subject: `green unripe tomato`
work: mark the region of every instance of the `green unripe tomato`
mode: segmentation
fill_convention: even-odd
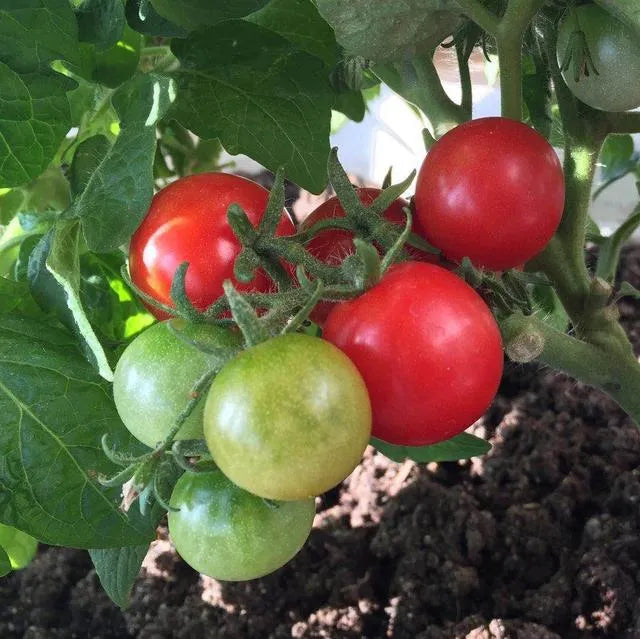
[[[234,483],[259,496],[279,500],[295,500],[321,494],[343,480],[359,462],[370,437],[371,423],[370,401],[362,378],[352,362],[339,349],[319,338],[298,334],[288,334],[267,341],[245,351],[225,365],[212,384],[205,405],[204,427],[205,439],[217,465]]]
[[[185,473],[178,481],[171,496],[171,505],[180,510],[168,513],[169,532],[178,552],[186,562],[199,572],[220,580],[238,581],[254,579],[275,571],[296,555],[308,537],[315,513],[314,499],[284,502],[269,502],[245,491],[235,485],[221,472],[217,470],[213,472]]]
[[[634,33],[628,27],[602,8],[594,4],[573,7],[561,25],[558,33],[557,50],[558,63],[561,67],[569,55],[573,56],[567,69],[563,70],[563,78],[574,95],[587,105],[604,111],[621,112],[640,106],[640,43]],[[576,49],[576,36],[571,40],[573,34],[580,31],[584,32],[584,39],[591,57],[592,65],[587,61],[589,72],[588,77],[580,70],[577,81],[575,76],[576,64],[580,66],[582,59],[580,48]]]
[[[240,345],[240,336],[226,329],[206,324],[191,324],[179,319],[172,319],[151,326],[134,339],[125,350],[117,364],[114,376],[113,388],[115,404],[122,421],[132,434],[141,442],[152,447],[165,438],[190,399],[193,386],[212,365],[212,357],[196,348],[188,340],[211,347],[222,347]],[[202,427],[204,401],[200,401],[178,433],[176,439],[195,439],[204,437]],[[169,328],[170,323],[184,338],[178,336]]]

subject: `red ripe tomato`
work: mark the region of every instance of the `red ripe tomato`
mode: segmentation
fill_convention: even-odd
[[[544,248],[558,227],[564,206],[565,189],[563,172],[558,157],[548,142],[533,129],[518,121],[496,117],[475,120],[458,126],[440,139],[429,152],[418,175],[415,199],[416,215],[427,240],[442,251],[450,260],[459,261],[466,256],[477,266],[495,270],[503,270],[514,267],[532,258]]]
[[[328,264],[337,266],[348,256],[355,252],[352,231],[337,229],[328,229],[317,234],[307,243],[306,248],[314,257]],[[337,197],[332,197],[317,208],[306,218],[301,226],[301,231],[307,230],[322,220],[345,217],[345,212]],[[384,211],[384,216],[387,220],[402,226],[406,224],[406,216],[402,209],[408,207],[410,203],[399,197]],[[322,325],[335,303],[322,300],[314,309],[310,316],[313,321]],[[362,187],[356,189],[356,193],[361,202],[367,206],[371,205],[383,190],[376,188]],[[439,259],[436,255],[427,253],[411,247],[406,248],[413,259],[435,262]],[[413,226],[415,232],[421,234],[414,218]]]
[[[186,279],[186,295],[197,308],[204,309],[223,293],[222,285],[225,279],[231,279],[239,290],[266,292],[272,288],[272,282],[263,271],[258,271],[253,281],[247,284],[238,283],[233,276],[233,264],[242,247],[227,222],[227,208],[234,202],[243,208],[252,224],[257,225],[265,210],[269,193],[261,186],[245,178],[223,173],[204,173],[179,179],[155,195],[148,213],[133,236],[130,247],[129,264],[132,281],[141,290],[164,304],[171,305],[170,288],[176,270],[183,261],[189,263]],[[284,210],[276,235],[292,235],[296,229]],[[164,319],[168,316],[158,309],[149,308],[158,319]]]
[[[464,430],[484,413],[495,396],[503,370],[502,342],[499,329],[489,309],[479,295],[459,277],[439,266],[417,262],[406,262],[392,267],[376,286],[357,298],[335,306],[325,324],[323,337],[337,346],[355,363],[367,386],[372,406],[374,436],[392,444],[415,446],[431,444],[448,439]]]

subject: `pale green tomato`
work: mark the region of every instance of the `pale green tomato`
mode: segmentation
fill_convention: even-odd
[[[178,552],[186,562],[199,572],[219,580],[240,581],[253,579],[275,571],[297,554],[309,535],[315,512],[314,500],[271,502],[251,494],[236,486],[219,471],[203,473],[186,473],[178,480],[171,498],[171,505],[180,510],[168,512],[169,532]]]
[[[197,348],[184,339],[211,347],[239,346],[241,342],[239,334],[226,329],[205,324],[189,324],[182,320],[174,319],[155,324],[136,337],[123,353],[116,367],[113,385],[114,399],[119,415],[127,428],[141,442],[152,447],[165,438],[190,399],[193,386],[212,365],[212,357]],[[203,435],[203,414],[204,400],[196,406],[178,433],[176,439],[201,439]],[[169,327],[170,323],[185,339],[179,338]]]
[[[354,364],[338,348],[319,338],[298,334],[289,334],[269,340],[245,351],[226,364],[211,386],[205,407],[204,432],[209,449],[217,465],[234,483],[255,494],[269,499],[292,500],[318,495],[333,487],[349,475],[358,463],[369,440],[371,427],[371,409],[366,387]]]

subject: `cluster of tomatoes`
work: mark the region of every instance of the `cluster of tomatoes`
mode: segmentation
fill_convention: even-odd
[[[322,338],[300,333],[283,334],[243,350],[240,332],[218,325],[164,319],[141,334],[126,349],[117,366],[114,383],[115,403],[126,426],[142,442],[152,447],[165,438],[188,401],[195,384],[213,367],[214,353],[227,348],[237,352],[216,375],[207,394],[184,423],[176,438],[204,439],[218,470],[211,472],[185,472],[172,493],[168,528],[179,553],[197,570],[220,579],[245,580],[271,572],[289,560],[306,541],[314,517],[314,498],[343,480],[358,463],[371,435],[391,443],[412,446],[428,445],[457,435],[482,415],[496,394],[503,367],[502,339],[494,317],[478,293],[455,274],[412,248],[408,260],[394,265],[360,297],[339,303],[322,301],[311,315],[322,327]],[[564,200],[564,176],[554,151],[542,137],[521,122],[490,117],[463,125],[444,136],[428,154],[417,180],[414,229],[454,263],[467,255],[476,266],[499,271],[520,265],[545,247],[560,221]],[[224,174],[200,174],[176,181],[156,195],[149,212],[130,244],[130,270],[133,283],[146,294],[170,306],[171,279],[180,263],[189,262],[185,285],[188,298],[202,310],[223,294],[223,281],[232,280],[239,290],[268,291],[274,286],[262,272],[248,285],[234,281],[233,264],[242,247],[226,221],[229,204],[238,203],[256,225],[266,208],[268,193],[254,182]],[[328,227],[305,244],[313,257],[335,264],[354,251],[352,232]],[[335,197],[313,212],[304,227],[346,214]],[[384,214],[391,222],[405,223],[404,202],[397,199]],[[295,228],[284,212],[276,234],[293,236]],[[376,198],[379,190],[359,189],[358,196],[366,205]]]

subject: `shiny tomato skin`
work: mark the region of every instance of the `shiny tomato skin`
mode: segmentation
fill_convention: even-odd
[[[355,364],[364,379],[371,400],[373,420],[372,435],[393,444],[413,446],[427,445],[448,439],[464,430],[483,414],[495,396],[503,370],[503,357],[500,331],[489,309],[479,295],[459,277],[436,265],[417,262],[407,262],[392,267],[378,284],[359,297],[336,306],[325,323],[323,337],[340,348]]]
[[[204,430],[206,442],[216,464],[235,484],[261,497],[279,500],[296,500],[318,495],[332,488],[350,474],[360,460],[371,434],[371,407],[364,383],[355,366],[341,351],[322,339],[301,334],[288,334],[268,340],[244,351],[224,366],[211,385],[205,405]]]
[[[520,122],[500,117],[492,117],[470,121],[451,130],[434,145],[425,158],[418,176],[415,198],[416,215],[427,240],[442,251],[445,257],[457,262],[467,255],[475,266],[494,270],[506,270],[529,260],[544,248],[553,235],[561,220],[565,195],[564,175],[558,157],[549,143],[533,129]]]
[[[168,512],[169,532],[178,552],[186,562],[199,572],[219,580],[242,581],[257,578],[275,571],[297,554],[309,535],[315,512],[314,499],[284,502],[268,502],[241,489],[217,470],[212,472],[186,473],[181,476],[172,492],[171,505],[180,510]]]
[[[274,287],[264,272],[258,271],[253,281],[247,284],[237,282],[233,275],[234,260],[242,247],[227,222],[227,208],[234,202],[243,208],[252,224],[257,225],[262,217],[267,203],[269,192],[261,186],[245,178],[225,173],[203,173],[179,179],[157,193],[146,216],[132,237],[129,254],[129,265],[132,281],[141,290],[164,304],[171,306],[170,290],[173,277],[178,266],[183,262],[190,262],[186,277],[187,296],[197,308],[204,309],[223,293],[222,285],[225,279],[231,279],[239,290],[267,292]],[[292,235],[296,229],[284,210],[276,235]],[[150,311],[160,319],[165,319],[167,314],[150,306]]]
[[[328,229],[317,234],[306,245],[307,250],[319,260],[331,265],[339,265],[348,256],[355,252],[352,232],[340,229]],[[345,217],[345,212],[338,198],[334,196],[317,207],[304,221],[301,226],[301,231],[307,230],[322,220]],[[402,226],[406,223],[406,216],[402,209],[408,207],[410,203],[399,197],[384,211],[384,216],[387,220]],[[327,301],[320,301],[310,315],[310,319],[322,326],[335,303]],[[357,195],[361,202],[367,206],[371,205],[382,192],[382,189],[370,187],[360,187],[355,189]],[[426,253],[412,247],[407,247],[407,251],[413,259],[434,262],[438,260],[437,255]],[[414,217],[413,224],[414,232],[422,235]]]

